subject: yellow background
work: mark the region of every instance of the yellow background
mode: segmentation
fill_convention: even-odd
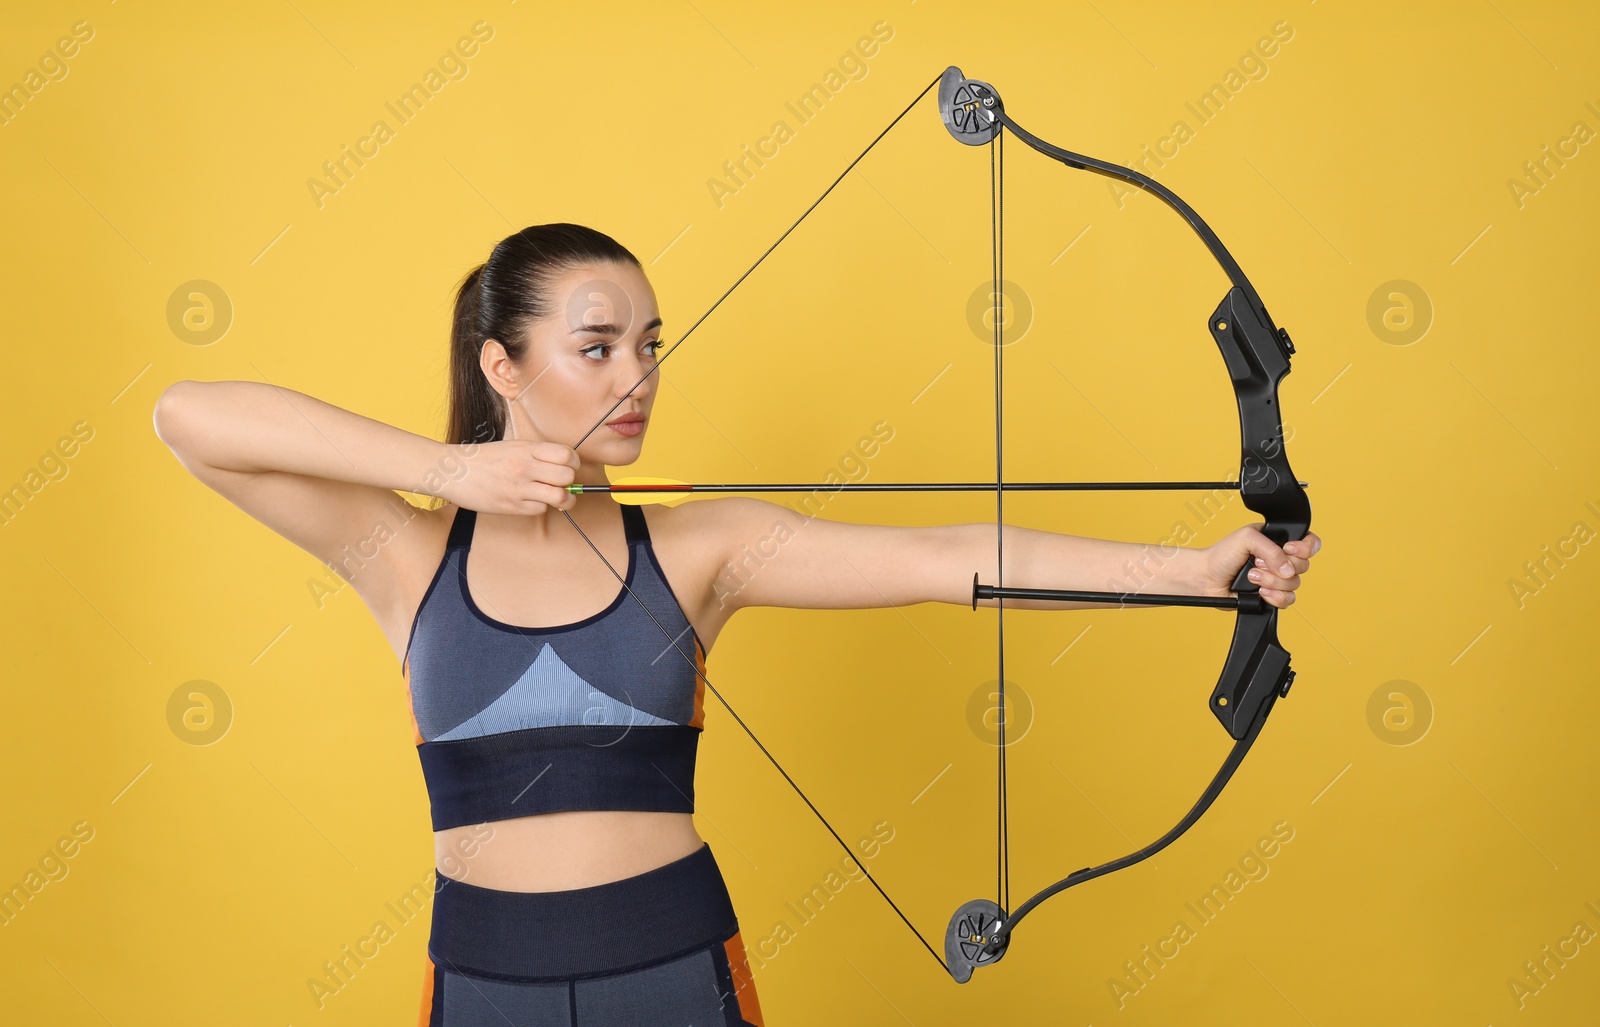
[[[150,430],[155,397],[180,378],[268,380],[423,434],[441,433],[450,289],[503,236],[531,222],[576,221],[610,232],[643,259],[676,339],[947,64],[994,84],[1021,125],[1063,147],[1125,163],[1185,121],[1194,135],[1156,174],[1212,223],[1300,348],[1282,395],[1295,471],[1308,481],[1325,550],[1280,629],[1300,677],[1212,813],[1155,860],[1052,899],[1020,927],[1004,962],[954,986],[865,883],[851,883],[803,925],[791,910],[843,855],[722,708],[708,704],[696,819],[727,873],[769,1023],[1581,1024],[1600,1008],[1600,948],[1587,944],[1539,980],[1524,965],[1600,924],[1594,648],[1597,556],[1579,542],[1537,582],[1524,566],[1600,520],[1592,303],[1599,208],[1592,143],[1532,183],[1524,166],[1583,124],[1600,131],[1597,16],[1572,4],[1006,4],[1002,3],[468,5],[45,3],[11,11],[0,50],[0,85],[21,80],[80,19],[94,36],[0,131],[4,226],[1,487],[21,481],[79,421],[94,434],[0,531],[5,572],[2,887],[20,883],[80,821],[94,835],[0,933],[7,1022],[60,1024],[371,1024],[415,1021],[428,917],[408,922],[319,1010],[306,985],[432,871],[427,809],[396,661],[353,590],[316,597],[332,575],[189,477]],[[966,322],[967,299],[989,280],[987,154],[949,138],[928,95],[670,361],[645,457],[634,470],[693,480],[818,480],[879,420],[896,435],[869,464],[872,481],[979,479],[993,474],[991,346]],[[1007,478],[1226,478],[1239,460],[1233,399],[1204,321],[1226,284],[1189,229],[1149,196],[1116,202],[1105,180],[1065,169],[1013,141],[1007,146],[1006,274],[1033,302],[1032,327],[1006,350]],[[886,821],[896,833],[869,866],[935,946],[957,904],[994,891],[994,755],[966,711],[994,674],[994,613],[929,607],[861,612],[749,611],[715,646],[708,674],[848,839]],[[1008,614],[1007,675],[1036,708],[1010,759],[1013,897],[1153,840],[1190,807],[1228,748],[1207,707],[1232,617],[1173,611]],[[1236,500],[1203,525],[1178,494],[1007,497],[1008,521],[1083,535],[1156,541],[1187,521],[1205,544],[1251,518]],[[825,516],[903,524],[993,519],[992,498],[838,496]],[[168,324],[168,298],[195,279],[216,284],[234,308],[226,336],[201,346]],[[494,35],[408,125],[385,110],[481,19]],[[881,21],[894,35],[807,124],[786,110]],[[168,708],[195,681],[211,682],[232,704],[221,740],[198,746]],[[396,136],[320,206],[306,183],[382,118]],[[1188,110],[1282,22],[1292,35],[1207,123]],[[782,119],[794,136],[720,206],[707,182]],[[1182,920],[1195,936],[1119,1001],[1112,985]],[[1396,281],[1432,308],[1408,345],[1381,318]],[[1206,924],[1186,908],[1242,866],[1267,868]],[[1257,864],[1251,853],[1276,825],[1293,838]],[[758,958],[779,920],[794,934]]]

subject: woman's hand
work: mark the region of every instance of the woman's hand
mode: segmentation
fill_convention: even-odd
[[[1263,523],[1240,528],[1203,550],[1203,595],[1232,596],[1232,585],[1241,567],[1251,560],[1250,580],[1259,587],[1263,600],[1274,607],[1286,608],[1295,601],[1295,592],[1300,586],[1300,575],[1309,570],[1310,560],[1322,547],[1320,538],[1309,531],[1304,537],[1280,547],[1260,532]]]
[[[570,509],[577,501],[577,496],[565,489],[575,481],[579,460],[575,450],[557,443],[514,440],[451,446],[449,480],[437,495],[466,509],[495,514],[537,515],[553,508]]]

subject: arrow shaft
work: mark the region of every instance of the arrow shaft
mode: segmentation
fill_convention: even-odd
[[[630,484],[596,485],[574,484],[566,488],[572,494],[603,493],[790,493],[822,491],[835,492],[992,492],[997,490],[996,482],[920,483],[814,483],[691,484],[685,483],[636,485]],[[1156,481],[1152,482],[1006,482],[998,489],[1017,492],[1075,491],[1239,491],[1239,481]]]
[[[1126,593],[1096,591],[1017,588],[974,584],[974,602],[989,599],[1014,599],[1019,600],[1092,602],[1125,605],[1168,606],[1239,609],[1242,601],[1236,596],[1220,597],[1174,594]]]

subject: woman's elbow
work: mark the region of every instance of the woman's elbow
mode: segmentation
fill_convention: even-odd
[[[176,381],[165,389],[155,402],[155,410],[150,412],[150,424],[155,430],[155,434],[171,451],[178,445],[179,425],[182,410],[202,382]]]
[[[181,380],[168,386],[158,398],[152,413],[152,423],[156,436],[175,453],[179,454],[190,435],[188,428],[193,419],[199,396],[209,383],[186,380]]]

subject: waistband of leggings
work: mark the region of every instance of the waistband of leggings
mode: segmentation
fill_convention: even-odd
[[[437,874],[429,951],[434,963],[443,969],[493,979],[524,982],[559,980],[619,972],[656,963],[726,940],[738,929],[727,887],[708,844],[689,855],[636,876],[591,887],[549,892],[519,892],[485,888]]]

